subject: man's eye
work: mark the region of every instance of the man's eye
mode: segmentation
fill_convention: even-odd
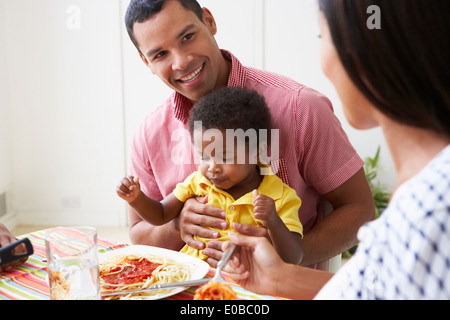
[[[183,37],[184,42],[185,41],[190,40],[194,35],[194,33],[190,33],[186,35]]]
[[[164,56],[167,52],[166,51],[163,51],[159,52],[156,56],[155,54],[154,60],[157,59],[158,59]]]

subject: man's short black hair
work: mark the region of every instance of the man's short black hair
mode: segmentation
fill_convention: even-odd
[[[152,16],[161,11],[164,5],[168,0],[131,0],[125,15],[125,22],[128,34],[135,47],[140,51],[137,41],[134,36],[133,28],[135,23],[140,23],[144,22],[152,17]],[[173,0],[179,2],[182,6],[188,10],[193,11],[202,22],[203,20],[203,11],[199,3],[195,0]]]

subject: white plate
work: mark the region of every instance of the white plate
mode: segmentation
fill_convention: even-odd
[[[193,274],[189,280],[196,280],[204,278],[211,267],[206,262],[186,254],[171,250],[156,247],[141,245],[133,245],[115,250],[99,253],[99,261],[100,263],[107,258],[111,256],[131,254],[150,254],[169,258],[179,263],[188,263],[193,265]],[[185,290],[187,288],[181,287],[182,288],[171,289],[171,291],[167,293],[163,293],[148,297],[149,300],[162,299],[176,294]]]

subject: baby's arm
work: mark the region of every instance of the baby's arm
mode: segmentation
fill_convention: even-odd
[[[302,238],[300,234],[295,232],[291,232],[278,215],[275,206],[274,200],[264,195],[258,195],[256,190],[253,191],[254,203],[254,216],[262,222],[267,229],[273,245],[282,259],[288,263],[298,264],[302,261],[303,253]]]
[[[179,200],[172,194],[168,195],[165,199],[160,202],[148,197],[141,191],[138,177],[129,176],[123,178],[116,189],[118,196],[127,201],[132,208],[136,211],[141,218],[154,225],[162,225],[174,219],[180,212],[183,207],[184,203]]]

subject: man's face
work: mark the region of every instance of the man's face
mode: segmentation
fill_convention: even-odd
[[[186,9],[177,1],[168,1],[163,7],[161,11],[142,23],[134,23],[134,35],[139,45],[142,60],[160,79],[170,87],[194,102],[198,101],[201,97],[218,88],[227,85],[229,70],[216,42],[214,36],[217,30],[214,19],[209,11],[204,7],[203,12],[203,22],[191,11]]]

